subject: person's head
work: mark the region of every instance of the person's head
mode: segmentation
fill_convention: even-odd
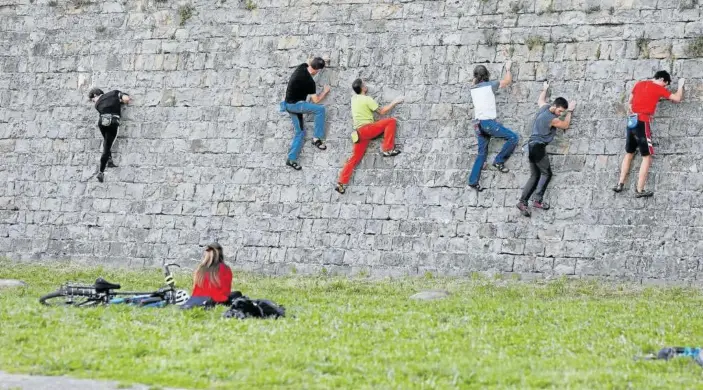
[[[671,77],[669,73],[666,71],[662,70],[656,72],[653,78],[655,83],[656,83],[663,86],[667,86],[671,84]]]
[[[568,108],[569,103],[566,99],[562,97],[557,97],[552,104],[552,112],[558,116],[561,116]]]
[[[199,286],[204,282],[206,275],[211,283],[219,288],[220,282],[219,274],[220,264],[224,263],[224,257],[222,248],[219,243],[215,242],[208,245],[205,250],[203,257],[194,274],[194,285]]]
[[[96,101],[100,96],[104,94],[104,93],[101,89],[97,88],[93,88],[89,91],[88,96],[89,100],[94,101]]]
[[[352,83],[352,88],[356,94],[366,94],[368,90],[366,83],[364,83],[362,79],[358,78]]]
[[[490,77],[490,74],[487,68],[483,65],[479,65],[474,68],[473,76],[474,74],[474,83],[477,84],[483,82],[488,82]]]
[[[319,57],[315,57],[310,61],[309,66],[308,68],[311,75],[315,75],[320,71],[325,68],[326,65],[325,60]]]

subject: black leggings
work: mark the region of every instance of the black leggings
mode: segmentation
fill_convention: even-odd
[[[526,203],[530,197],[537,189],[534,199],[540,202],[543,200],[543,196],[552,176],[552,172],[549,157],[546,152],[546,144],[541,143],[529,144],[529,156],[531,175],[524,188],[520,201]]]
[[[104,172],[106,167],[107,163],[111,157],[111,148],[116,138],[119,126],[119,124],[114,122],[114,119],[113,122],[110,126],[104,126],[100,125],[98,126],[102,135],[104,139],[103,146],[103,150],[100,161],[100,172]]]

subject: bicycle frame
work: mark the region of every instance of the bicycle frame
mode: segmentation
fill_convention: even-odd
[[[74,298],[80,298],[84,301],[76,306],[100,304],[123,303],[128,299],[117,298],[130,296],[144,298],[138,302],[146,301],[150,304],[155,304],[159,302],[172,303],[176,291],[175,286],[175,281],[169,267],[175,266],[180,268],[180,265],[173,263],[164,263],[162,266],[166,286],[154,291],[149,292],[127,291],[120,291],[116,289],[97,290],[97,284],[90,285],[73,283],[67,283],[63,285],[56,291],[40,298],[40,303],[47,304],[46,300],[62,297],[66,298],[65,304],[74,304]]]

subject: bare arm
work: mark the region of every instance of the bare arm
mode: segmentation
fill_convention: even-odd
[[[538,107],[541,107],[548,103],[546,101],[549,85],[548,81],[545,81],[543,85],[543,89],[541,93],[540,94],[538,101]]]
[[[564,121],[558,118],[556,118],[551,121],[552,126],[560,129],[565,130],[569,128],[573,110],[574,110],[575,106],[575,102],[571,102],[569,105]]]
[[[501,88],[505,88],[511,84],[512,83],[512,79],[511,68],[512,63],[513,62],[510,61],[506,62],[506,73],[502,80],[501,79],[499,87]]]
[[[330,86],[326,85],[321,93],[315,95],[311,95],[311,100],[316,104],[323,100],[328,94],[330,90]]]
[[[392,109],[403,101],[403,100],[402,96],[401,98],[397,98],[387,105],[376,110],[377,114],[384,115],[391,111]]]
[[[686,80],[682,78],[680,79],[679,80],[679,84],[677,92],[674,94],[672,94],[667,98],[671,101],[677,103],[681,102],[683,99],[683,88],[685,81]]]
[[[628,101],[628,114],[632,114],[632,101],[633,97],[632,93],[630,93]]]

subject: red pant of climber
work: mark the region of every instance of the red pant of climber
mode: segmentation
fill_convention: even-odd
[[[393,150],[394,146],[396,127],[396,118],[387,118],[361,127],[357,131],[359,136],[359,140],[353,147],[353,153],[350,159],[347,161],[340,174],[339,183],[344,184],[348,184],[354,169],[361,161],[366,151],[371,140],[383,134],[382,151],[388,151]]]

